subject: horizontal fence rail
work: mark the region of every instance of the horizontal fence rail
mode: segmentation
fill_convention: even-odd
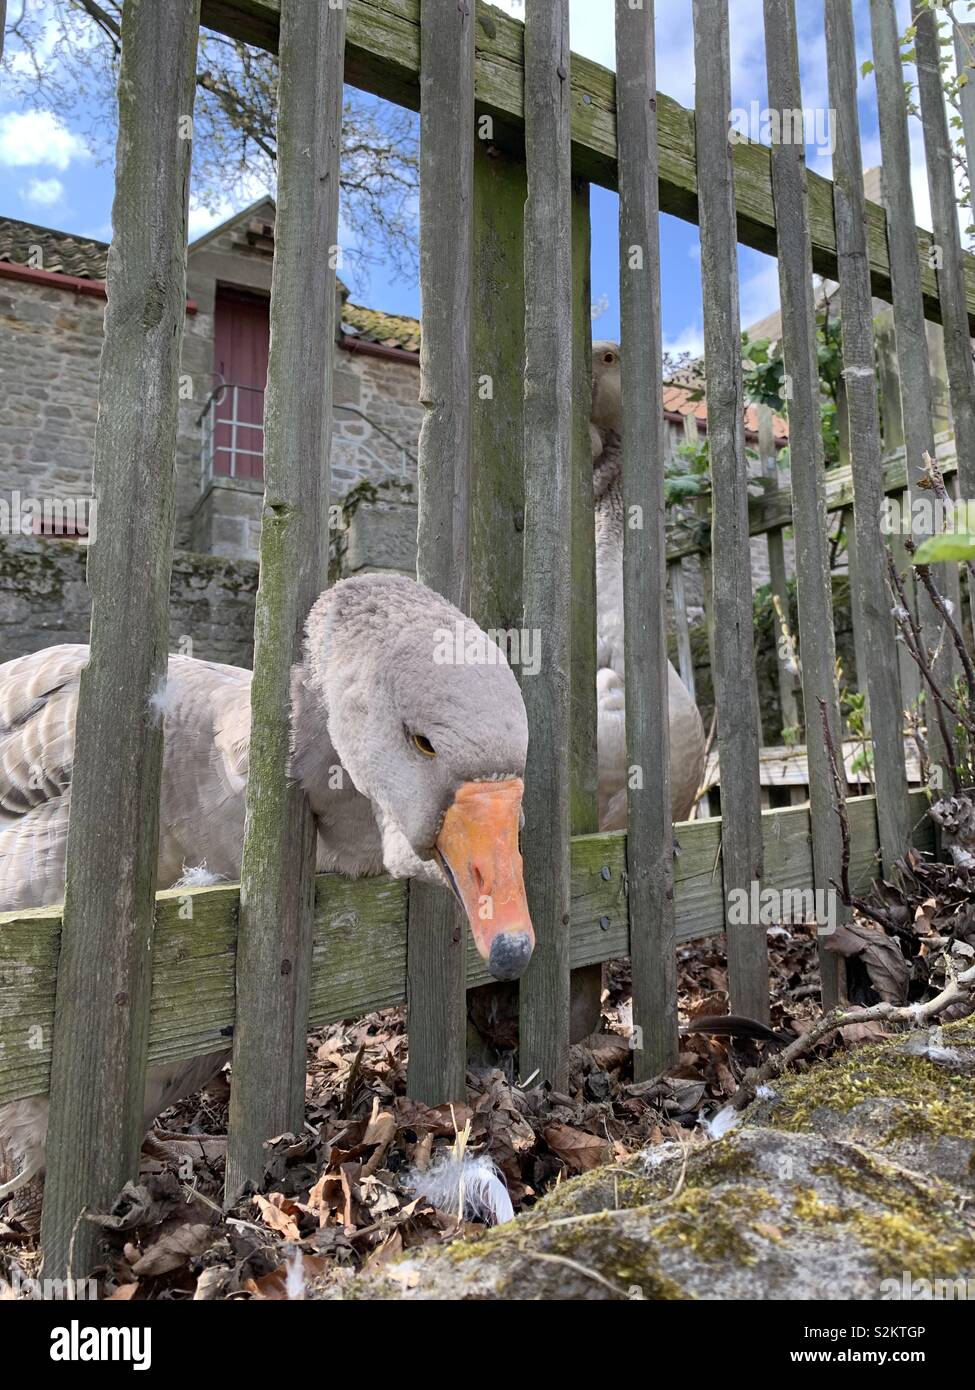
[[[149,1062],[200,1056],[231,1048],[235,1015],[236,919],[240,890],[235,884],[158,893],[149,1044]],[[329,874],[317,877],[309,1022],[310,1028],[404,1002],[406,996],[408,884],[385,876],[355,880]],[[51,1061],[50,1034],[59,951],[60,907],[0,915],[0,1103],[46,1093]],[[572,968],[576,969],[629,954],[625,835],[618,832],[572,838],[570,928]],[[680,849],[674,864],[676,940],[682,943],[722,933],[725,925],[720,852],[721,822],[717,819],[677,826]],[[766,884],[778,890],[809,890],[813,887],[808,806],[762,812]],[[865,891],[878,868],[875,797],[857,797],[848,802],[851,837],[851,883],[854,891]],[[924,818],[925,794],[913,791],[910,802],[915,848],[930,852],[934,844],[932,828]],[[490,978],[471,944],[467,945],[467,988],[486,984]]]
[[[420,0],[353,0],[349,3],[345,79],[349,84],[414,110],[419,108],[420,44]],[[572,55],[572,172],[609,189],[618,188],[615,76],[611,71],[588,59]],[[476,3],[475,95],[479,108],[519,127],[524,122],[523,26],[483,3]],[[690,221],[698,221],[694,126],[693,113],[661,92],[657,97],[660,210]],[[742,143],[735,148],[735,183],[739,241],[774,256],[776,223],[772,196],[769,148],[755,143]],[[202,22],[206,27],[270,50],[277,50],[280,0],[202,0]],[[813,270],[835,280],[837,257],[831,181],[806,170]],[[883,208],[871,201],[866,208],[869,264],[873,294],[885,300],[891,298],[891,280]],[[931,234],[918,228],[916,234],[926,316],[940,323],[941,311],[936,275],[930,256]],[[965,255],[964,271],[967,311],[975,330],[975,257]]]
[[[766,534],[793,525],[791,492],[776,481],[775,486],[766,483],[764,495],[750,497],[748,506],[750,536]],[[854,497],[853,473],[849,463],[839,463],[825,469],[823,477],[825,506],[827,513],[842,511],[851,505]],[[900,504],[908,482],[907,456],[903,446],[884,454],[883,458],[881,488],[883,494]],[[667,551],[668,563],[709,550],[708,540],[702,540],[698,528],[689,527],[687,534],[679,532],[670,536]],[[958,472],[952,436],[942,433],[935,437],[934,456],[946,478],[953,478]],[[911,509],[909,500],[902,505],[905,514]],[[751,483],[759,481],[753,477]]]

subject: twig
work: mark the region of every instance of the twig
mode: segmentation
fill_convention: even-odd
[[[934,698],[934,711],[943,740],[948,767],[955,791],[960,792],[961,788],[954,743],[945,719],[945,710],[951,712],[964,725],[965,718],[953,700],[946,696],[936,682],[926,655],[922,637],[907,601],[901,580],[889,550],[887,556],[889,584],[897,607],[895,616],[908,650],[928,685]]]
[[[705,741],[704,758],[705,770],[716,732],[717,711],[716,707],[713,712],[708,733]],[[714,785],[713,779],[708,781],[705,772],[702,782],[695,795],[692,805],[693,810]]]
[[[676,1185],[670,1194],[662,1200],[664,1204],[675,1201],[682,1191],[685,1183],[687,1170],[691,1149],[690,1144],[686,1142],[676,1125],[672,1124],[675,1139],[680,1145],[682,1153],[682,1162]]]
[[[347,1079],[341,1112],[342,1119],[350,1118],[354,1107],[355,1091],[359,1076],[360,1067],[366,1050],[366,1044],[361,1044],[351,1065],[349,1075]]]
[[[975,965],[948,982],[940,994],[923,1004],[895,1005],[886,1000],[872,1006],[845,1011],[836,1008],[781,1052],[771,1057],[759,1069],[750,1069],[730,1103],[737,1109],[744,1108],[754,1097],[758,1087],[776,1078],[795,1061],[809,1051],[826,1036],[848,1025],[881,1021],[891,1023],[911,1023],[915,1026],[939,1015],[957,1002],[970,1003],[975,993]]]
[[[528,1254],[528,1258],[533,1261],[537,1260],[560,1265],[571,1269],[578,1273],[599,1283],[621,1298],[628,1299],[629,1295],[628,1291],[615,1284],[596,1271],[591,1269],[568,1257],[540,1252],[532,1249]]]
[[[928,565],[914,563],[915,572],[928,593],[933,605],[942,617],[960,658],[969,688],[971,701],[975,704],[975,669],[960,629],[955,621],[945,600],[931,578]]]
[[[927,482],[921,481],[920,486],[931,488],[946,507],[954,507],[954,499],[950,497],[939,465],[926,449],[922,455],[922,469],[927,476]],[[975,568],[970,561],[966,561],[965,565],[971,576],[975,579]]]

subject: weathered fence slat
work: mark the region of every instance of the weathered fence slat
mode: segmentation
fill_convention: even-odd
[[[357,0],[350,6],[346,82],[413,109],[419,108],[420,0]],[[617,188],[616,94],[613,74],[593,61],[577,56],[573,63],[572,118],[573,172],[607,188]],[[475,80],[478,105],[509,125],[521,126],[524,113],[524,79],[521,24],[492,7],[479,3]],[[697,220],[697,181],[694,163],[694,134],[692,113],[661,91],[657,98],[660,209],[693,222]],[[775,218],[767,147],[746,141],[735,149],[736,197],[741,243],[775,255]],[[203,0],[203,23],[214,30],[274,49],[281,0]],[[835,278],[836,260],[831,189],[827,179],[810,170],[807,176],[813,263],[816,273]],[[890,274],[882,210],[875,205],[868,209],[868,243],[873,292],[879,297],[890,299]],[[926,313],[935,320],[941,315],[935,273],[928,263],[929,234],[915,228],[915,252],[921,267]],[[969,310],[975,327],[975,257],[965,257]]]
[[[624,602],[625,688],[628,807],[627,862],[633,992],[634,1074],[639,1081],[663,1070],[677,1058],[676,962],[673,887],[673,836],[670,799],[664,512],[664,458],[659,260],[658,156],[653,2],[638,10],[620,4],[616,10],[617,112],[619,175],[620,286],[624,531]]]
[[[897,658],[886,583],[882,521],[884,497],[870,287],[866,253],[863,179],[857,104],[857,64],[851,0],[826,0],[825,12],[830,103],[834,111],[833,187],[839,269],[844,391],[854,498],[852,517],[846,511],[851,600],[857,643],[857,675],[860,691],[867,693],[873,761],[872,779],[877,789],[883,867],[888,874],[908,843],[907,796]]]
[[[574,179],[572,189],[573,328],[572,337],[573,360],[572,511],[572,620],[571,673],[572,826],[574,835],[594,832],[598,825],[596,742],[596,594],[593,473],[589,421],[591,411],[592,337],[590,278],[591,238],[589,208],[589,183]]]
[[[967,310],[953,160],[939,60],[941,51],[937,12],[912,0],[912,16],[916,27],[915,44],[918,86],[935,243],[940,253],[937,275],[942,311],[943,341],[962,497],[975,499],[975,372]]]
[[[919,486],[923,453],[934,453],[932,389],[914,227],[914,210],[907,108],[894,0],[870,0],[871,26],[882,159],[882,187],[886,212],[893,299],[892,304],[910,503],[931,498]],[[937,650],[940,621],[926,593],[922,591],[916,597],[918,620],[928,649]],[[950,643],[945,643],[933,667],[941,685],[951,671]],[[945,752],[934,720],[928,738],[933,763],[944,763]],[[922,507],[914,519],[914,533],[918,539],[929,533]],[[944,565],[933,568],[935,583],[944,586]]]
[[[901,413],[900,383],[897,361],[892,308],[884,306],[874,319],[875,350],[878,375],[878,393],[881,416],[881,440],[883,454],[887,455],[904,447],[904,434]]]
[[[796,675],[791,659],[787,656],[788,636],[786,629],[790,624],[790,604],[783,527],[774,527],[767,532],[766,537],[771,593],[774,604],[773,628],[776,647],[776,665],[779,701],[783,734],[787,731],[797,732],[799,721],[795,687]],[[774,439],[774,417],[770,406],[760,406],[758,413],[759,450],[763,474],[769,494],[780,491],[779,476]]]
[[[971,160],[975,144],[975,22],[953,23],[954,50],[956,73],[959,77],[964,74],[967,79],[958,92],[958,103],[960,110],[967,157]]]
[[[473,368],[477,384],[473,402],[473,468],[471,514],[471,615],[484,628],[514,629],[520,626],[524,515],[523,434],[524,388],[524,285],[523,210],[527,193],[523,155],[485,137],[477,139],[474,154],[474,268],[472,320]]]
[[[300,656],[305,619],[326,578],[329,467],[345,11],[311,0],[291,0],[282,14],[277,135],[277,204],[270,316],[271,341],[265,398],[264,499],[251,704],[251,732],[242,869],[237,981],[238,998],[225,1196],[232,1202],[245,1184],[262,1176],[264,1141],[275,1133],[300,1130],[304,1114],[305,1058],[314,892],[316,830],[305,796],[289,777],[291,669]]]
[[[528,188],[524,225],[525,305],[525,518],[523,575],[524,625],[541,643],[541,667],[522,684],[529,724],[524,837],[526,884],[537,945],[520,989],[520,1063],[523,1076],[535,1071],[560,1090],[567,1085],[570,983],[569,976],[570,689],[571,519],[573,415],[570,103],[568,0],[528,0],[524,35],[525,129]]]
[[[421,5],[420,237],[421,367],[420,398],[425,410],[419,438],[417,575],[421,581],[467,612],[470,604],[469,525],[472,447],[471,402],[471,281],[473,246],[474,20],[469,6],[441,6]],[[464,1099],[466,1071],[466,1007],[464,984],[466,925],[459,903],[439,887],[413,881],[410,893],[408,1012],[417,1025],[411,1027],[407,1087],[412,1098],[432,1104]]]
[[[732,142],[728,137],[731,105],[728,8],[724,0],[693,0],[697,156],[712,501],[711,540],[714,620],[714,685],[722,775],[721,793],[723,883],[726,903],[762,879],[761,792],[759,778],[760,727],[756,684],[744,428]],[[766,928],[750,923],[727,927],[727,951],[731,1010],[765,1020],[770,1015]]]
[[[596,593],[593,476],[590,432],[592,361],[590,185],[583,179],[573,179],[571,198],[572,238],[572,404],[573,408],[571,526],[570,770],[571,828],[573,836],[598,831],[596,661]],[[573,971],[570,982],[570,1023],[571,1041],[598,1030],[602,984],[602,966],[598,964]]]
[[[836,533],[845,539],[848,584],[857,686],[860,693],[867,693],[866,674],[868,662],[865,647],[865,637],[862,611],[856,596],[861,582],[858,555],[855,509],[851,506],[840,512],[840,530]],[[891,663],[896,676],[896,653],[894,649],[893,630],[891,625],[890,643],[891,647]],[[865,706],[865,722],[868,729],[870,724],[869,701],[868,697]],[[850,672],[840,669],[841,685],[844,677],[849,685]],[[898,704],[896,685],[893,694],[895,709]],[[840,449],[842,454],[844,447],[841,441]]]
[[[104,344],[100,369],[93,483],[98,511],[99,533],[89,552],[88,577],[92,598],[91,659],[81,678],[67,852],[67,881],[55,1016],[43,1236],[45,1276],[86,1275],[95,1249],[96,1228],[81,1219],[82,1209],[110,1202],[126,1180],[135,1177],[141,1136],[151,980],[150,963],[158,841],[163,722],[149,702],[164,687],[168,656],[168,602],[173,540],[179,356],[185,315],[185,251],[199,0],[182,0],[160,8],[147,0],[132,0],[123,10],[116,180]]]
[[[700,520],[697,534],[705,533],[702,545],[694,544],[688,548],[687,554],[698,554],[698,569],[709,666],[714,670],[714,627],[710,538],[710,494],[698,497],[693,506],[693,511]],[[700,437],[696,418],[692,413],[684,416],[684,441],[694,449],[699,445]],[[675,552],[675,548],[669,544],[667,548],[668,561],[672,563],[675,558],[681,558]]]
[[[518,140],[506,142],[494,122],[478,118],[474,154],[474,242],[472,300],[472,368],[475,385],[472,404],[473,456],[470,523],[471,616],[485,629],[511,631],[521,627],[524,510],[523,433],[524,389],[524,276],[523,215],[527,189],[523,148]],[[470,1060],[476,1063],[496,1060],[495,1054],[485,1052],[469,1024]],[[485,985],[485,990],[497,992],[498,985]],[[521,667],[516,665],[513,673],[521,680]],[[473,1001],[479,1013],[484,999]]]
[[[840,747],[840,720],[835,678],[835,650],[823,474],[824,470],[815,318],[805,180],[805,151],[802,142],[777,142],[772,147],[772,174],[778,233],[778,259],[784,358],[789,384],[790,459],[793,506],[801,676],[810,785],[810,807],[816,887],[827,893],[840,876],[840,838],[834,807],[830,769],[820,721],[819,701],[823,701],[835,747]],[[794,0],[764,0],[766,55],[770,108],[780,112],[802,108]],[[839,989],[838,958],[824,951],[820,938],[820,961],[823,1002],[826,1008],[836,1002]]]

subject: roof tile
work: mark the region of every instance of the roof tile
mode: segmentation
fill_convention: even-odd
[[[0,217],[0,261],[23,265],[32,265],[38,269],[102,282],[106,276],[108,248],[107,243],[12,219]],[[36,255],[40,247],[40,258]]]

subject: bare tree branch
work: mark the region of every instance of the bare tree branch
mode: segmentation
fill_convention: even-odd
[[[945,988],[936,996],[925,1003],[900,1006],[884,1001],[875,1005],[849,1010],[837,1009],[832,1011],[782,1051],[772,1056],[759,1068],[746,1072],[743,1082],[730,1103],[738,1110],[754,1100],[757,1089],[778,1077],[794,1062],[807,1053],[822,1039],[847,1026],[878,1021],[919,1025],[939,1016],[956,1004],[970,1004],[975,996],[975,965],[952,977],[951,961],[946,957],[948,978]]]

